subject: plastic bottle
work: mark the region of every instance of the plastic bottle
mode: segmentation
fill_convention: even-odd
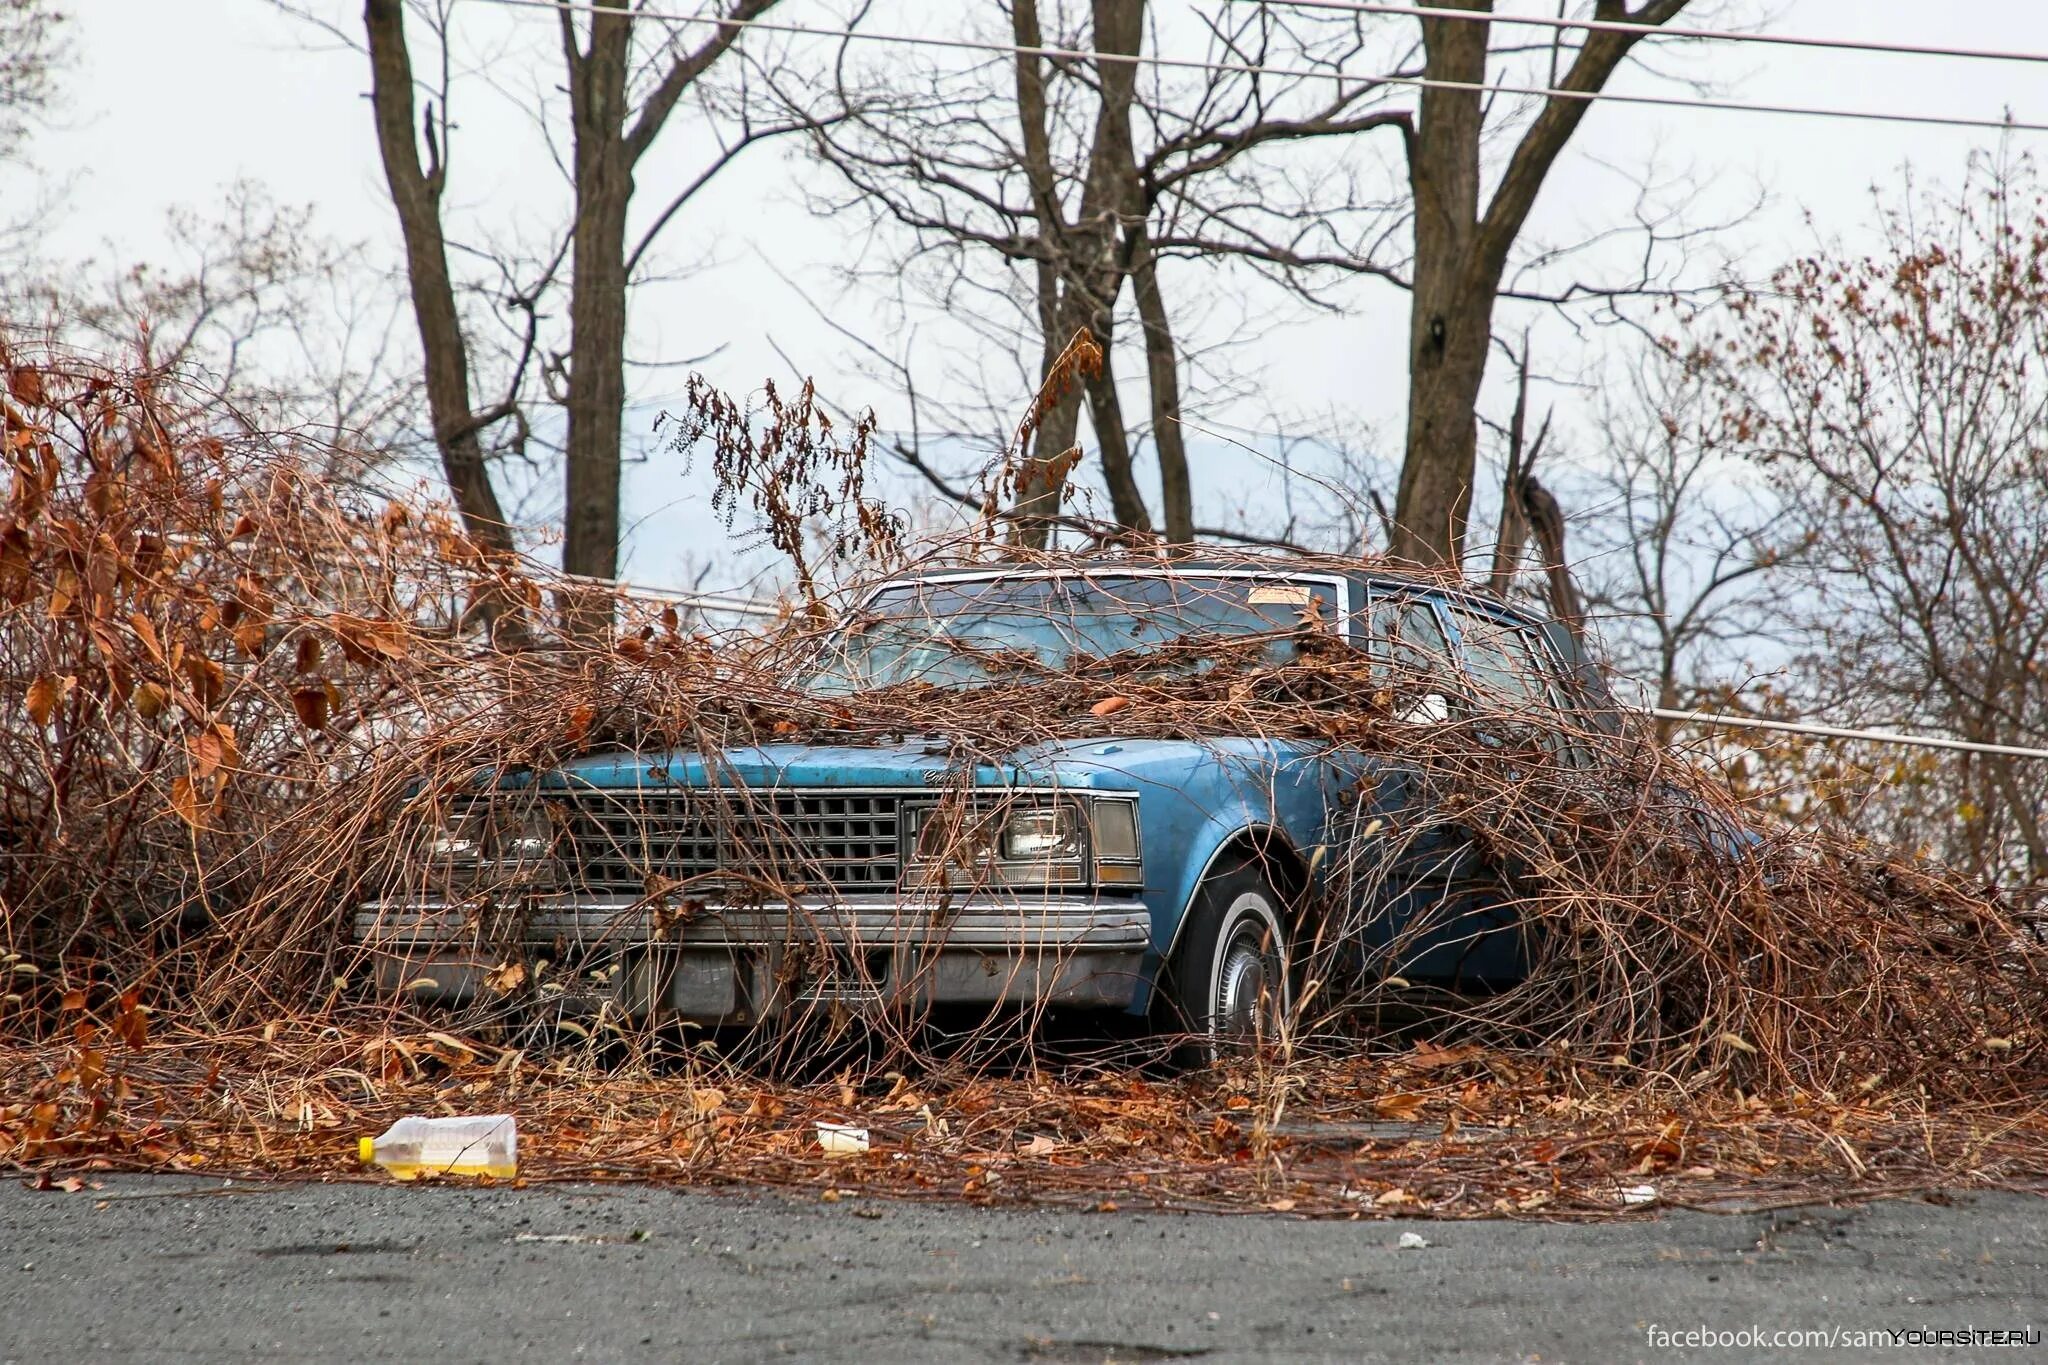
[[[363,1163],[379,1165],[397,1179],[414,1179],[429,1175],[486,1175],[496,1178],[512,1178],[516,1173],[516,1120],[511,1114],[444,1118],[403,1117],[381,1136],[359,1138],[358,1156]]]

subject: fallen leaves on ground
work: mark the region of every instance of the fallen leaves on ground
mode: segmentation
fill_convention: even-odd
[[[360,1178],[354,1141],[406,1113],[513,1112],[520,1118],[522,1180],[815,1188],[826,1199],[855,1195],[1025,1205],[1270,1212],[1299,1217],[1615,1217],[1654,1206],[1766,1206],[1969,1186],[2048,1190],[2048,1115],[2009,1108],[1929,1109],[1910,1094],[1804,1095],[1697,1094],[1686,1105],[1619,1066],[1461,1048],[1462,1075],[1432,1045],[1279,1068],[1206,1071],[1166,1081],[1103,1068],[832,1076],[806,1084],[771,1082],[726,1068],[600,1069],[566,1054],[549,1059],[438,1031],[375,1035],[292,1022],[226,1037],[186,1034],[107,1054],[88,1023],[68,1042],[0,1049],[0,1136],[0,1169],[13,1168],[48,1189],[88,1188],[94,1171],[197,1171],[241,1177]],[[826,1154],[814,1140],[819,1122],[864,1128],[868,1150]]]

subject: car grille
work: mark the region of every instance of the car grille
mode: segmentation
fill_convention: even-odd
[[[640,895],[669,882],[721,873],[762,880],[789,892],[827,887],[846,892],[891,892],[897,885],[901,869],[899,834],[902,794],[811,791],[727,792],[581,793],[567,803],[568,869],[572,886],[590,893]]]

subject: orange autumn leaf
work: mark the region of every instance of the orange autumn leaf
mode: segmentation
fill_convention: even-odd
[[[10,371],[8,379],[9,392],[16,401],[25,405],[40,406],[46,401],[46,392],[41,372],[28,366],[17,366]]]
[[[1424,1096],[1407,1092],[1396,1092],[1378,1097],[1374,1102],[1375,1109],[1383,1117],[1396,1121],[1411,1122],[1418,1119],[1426,1101]]]
[[[133,697],[136,710],[145,719],[153,720],[163,712],[169,701],[168,693],[160,684],[145,681],[136,686]]]
[[[27,689],[26,708],[32,723],[39,729],[47,726],[55,712],[59,697],[58,681],[53,676],[45,675],[35,679]]]
[[[194,768],[194,776],[201,780],[211,777],[217,772],[238,762],[239,756],[232,732],[218,723],[188,740],[188,748]]]
[[[582,705],[575,708],[563,735],[563,743],[576,744],[587,734],[595,718],[594,708],[588,705]]]
[[[130,614],[129,621],[138,639],[151,656],[159,662],[164,662],[166,657],[163,645],[154,625],[148,617],[138,612]]]
[[[1478,1056],[1481,1051],[1477,1046],[1467,1046],[1444,1048],[1419,1041],[1410,1055],[1405,1059],[1411,1067],[1422,1070],[1431,1070],[1458,1064]]]
[[[196,830],[204,829],[206,818],[210,809],[210,803],[202,803],[192,778],[181,775],[172,782],[169,795],[169,801],[172,811],[189,826]]]

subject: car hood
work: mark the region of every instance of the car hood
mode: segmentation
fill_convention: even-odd
[[[542,787],[656,788],[739,784],[754,787],[850,788],[927,788],[959,782],[965,756],[938,736],[913,736],[894,744],[868,745],[790,743],[738,746],[705,755],[696,751],[639,752],[607,751],[577,757],[540,776]],[[973,784],[979,786],[1042,785],[1113,787],[1126,780],[1224,756],[1280,758],[1279,747],[1270,741],[1222,738],[1202,741],[1093,737],[1028,745],[974,767]]]

